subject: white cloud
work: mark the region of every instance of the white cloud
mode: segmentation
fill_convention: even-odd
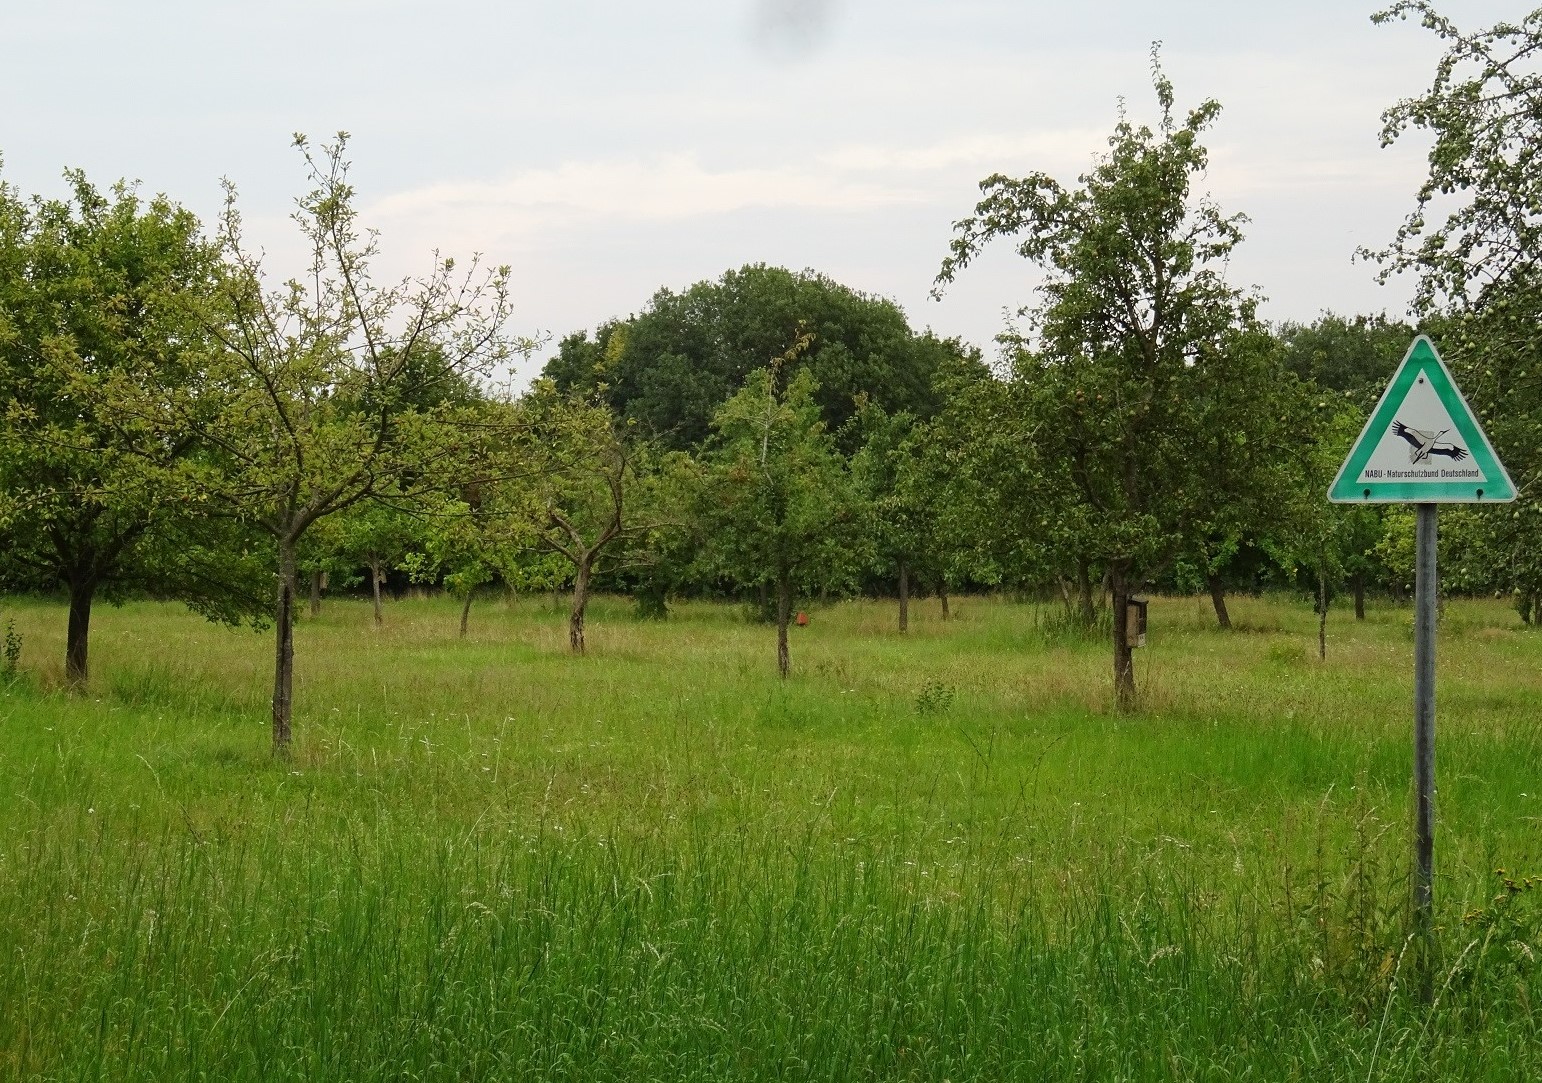
[[[844,177],[839,169],[801,166],[709,169],[690,154],[668,154],[645,159],[571,161],[556,167],[519,172],[501,181],[440,183],[385,197],[367,210],[366,219],[413,223],[415,230],[449,222],[494,221],[506,231],[548,230],[555,224],[596,219],[655,220],[685,219],[755,208],[798,207],[817,210],[864,209],[923,201],[925,193],[887,183]]]
[[[1397,192],[1403,187],[1411,191],[1419,172],[1421,153],[1418,147],[1402,146],[1383,151],[1371,149],[1359,154],[1349,151],[1336,156],[1325,156],[1308,145],[1271,146],[1257,142],[1250,144],[1231,143],[1212,147],[1207,186],[1217,195],[1234,199],[1276,194],[1296,194],[1304,205],[1308,199],[1334,198],[1341,195],[1362,196],[1368,191]]]
[[[977,181],[990,172],[1046,169],[1070,179],[1085,168],[1107,139],[1103,130],[1088,128],[1021,134],[986,132],[915,144],[877,142],[825,145],[786,165],[712,166],[690,153],[568,161],[550,167],[524,170],[493,181],[446,181],[388,194],[363,210],[362,217],[411,250],[434,246],[450,252],[497,251],[505,255],[545,247],[554,239],[577,230],[635,224],[680,223],[750,211],[781,210],[860,213],[899,207],[939,206],[951,213],[967,203]]]
[[[969,167],[976,172],[999,170],[1081,170],[1090,163],[1094,154],[1106,148],[1107,128],[1087,128],[1017,134],[981,133],[914,147],[856,145],[838,148],[818,156],[817,161],[837,170],[857,172],[925,172]]]

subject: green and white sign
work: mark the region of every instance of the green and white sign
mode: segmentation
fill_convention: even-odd
[[[1515,487],[1430,340],[1422,335],[1416,338],[1351,450],[1328,493],[1330,501],[1346,503],[1482,503],[1514,501]]]

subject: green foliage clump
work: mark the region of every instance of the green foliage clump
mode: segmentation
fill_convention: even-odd
[[[1462,923],[1474,937],[1452,968],[1453,978],[1469,983],[1487,981],[1502,984],[1513,984],[1522,989],[1542,968],[1542,875],[1513,875],[1502,867],[1494,870],[1497,892],[1485,906],[1475,908],[1462,916]]]
[[[22,636],[16,629],[14,620],[8,619],[5,625],[3,636],[3,643],[0,643],[0,653],[4,660],[4,672],[9,677],[14,677],[18,670],[22,649]]]
[[[219,316],[211,314],[223,272],[216,246],[204,237],[197,216],[163,196],[146,199],[124,181],[103,193],[80,171],[69,171],[66,199],[25,198],[0,181],[0,494],[0,587],[65,590],[73,600],[64,659],[72,682],[83,685],[88,676],[90,620],[94,603],[147,595],[181,599],[213,620],[239,624],[260,617],[266,585],[247,525],[211,514],[198,493],[209,472],[208,447],[201,437],[202,413],[176,418],[142,406],[143,399],[185,396],[200,380],[219,344]]]
[[[952,705],[956,695],[956,688],[950,684],[934,679],[929,679],[916,696],[915,709],[919,715],[933,715],[947,712]]]

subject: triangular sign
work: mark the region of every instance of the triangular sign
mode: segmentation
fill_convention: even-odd
[[[1417,336],[1343,464],[1328,494],[1330,501],[1346,503],[1485,503],[1514,501],[1515,487],[1428,337]]]

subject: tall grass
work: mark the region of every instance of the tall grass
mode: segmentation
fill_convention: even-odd
[[[172,607],[136,605],[99,617],[92,695],[54,691],[57,607],[21,605],[28,677],[0,698],[0,1079],[139,1079],[1525,1079],[1542,1060],[1542,905],[1523,874],[1541,871],[1537,637],[1518,631],[1498,604],[1452,603],[1441,647],[1440,946],[1433,1006],[1412,995],[1406,919],[1407,611],[1377,610],[1363,627],[1343,621],[1324,666],[1306,653],[1313,617],[1287,604],[1241,600],[1233,612],[1253,633],[1219,635],[1192,600],[1158,600],[1141,672],[1149,711],[1126,721],[1107,715],[1102,646],[1046,641],[1030,608],[966,600],[959,621],[922,620],[903,638],[877,603],[822,608],[794,642],[794,680],[776,681],[772,638],[728,609],[685,605],[666,623],[631,622],[622,603],[600,601],[587,659],[566,656],[561,618],[540,600],[481,607],[463,644],[450,603],[402,602],[375,636],[365,606],[338,604],[299,631],[298,755],[287,764],[266,756],[264,638],[212,629]]]

